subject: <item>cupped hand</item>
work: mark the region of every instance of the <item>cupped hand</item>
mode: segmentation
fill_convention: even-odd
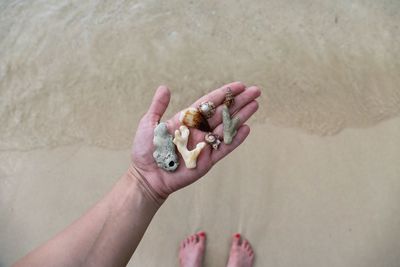
[[[259,97],[261,93],[260,89],[254,86],[246,88],[245,85],[239,82],[235,82],[223,86],[200,98],[190,106],[197,107],[202,101],[210,101],[214,103],[216,107],[216,112],[214,116],[208,120],[213,133],[223,136],[222,113],[222,106],[228,86],[235,97],[235,102],[229,109],[231,115],[239,118],[240,122],[237,133],[231,144],[227,145],[222,142],[218,150],[214,150],[211,146],[207,145],[201,152],[197,160],[197,167],[193,169],[186,168],[183,160],[178,151],[175,151],[179,157],[179,167],[173,172],[168,172],[158,167],[153,157],[154,147],[153,143],[154,129],[161,119],[168,106],[170,99],[170,92],[166,86],[160,86],[156,91],[149,109],[140,121],[134,140],[132,150],[132,164],[142,177],[161,198],[165,198],[171,193],[196,181],[208,172],[212,167],[216,163],[227,155],[242,143],[246,138],[250,132],[250,128],[244,124],[258,109],[258,104],[255,99]],[[198,143],[204,141],[204,137],[206,133],[194,128],[190,128],[190,133],[188,147],[191,151]],[[169,133],[173,136],[175,131],[181,125],[178,119],[180,111],[175,116],[165,121],[167,125]]]

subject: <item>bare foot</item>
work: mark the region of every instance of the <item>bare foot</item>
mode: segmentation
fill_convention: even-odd
[[[249,267],[253,266],[254,257],[254,253],[249,242],[245,239],[242,240],[240,234],[235,234],[233,238],[230,254],[228,262],[227,267]]]
[[[181,242],[179,254],[179,262],[181,267],[201,267],[203,262],[203,258],[205,249],[205,244],[206,236],[204,232],[199,232],[199,233],[189,236]]]

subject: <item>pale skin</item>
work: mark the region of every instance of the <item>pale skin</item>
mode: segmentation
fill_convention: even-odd
[[[206,243],[206,236],[205,232],[200,232],[189,236],[181,242],[179,250],[179,263],[181,267],[201,267],[203,263],[204,256]],[[242,238],[240,234],[235,234],[232,238],[232,242],[228,260],[227,267],[249,267],[253,266],[254,258],[254,253],[252,248],[250,244],[247,239]]]
[[[231,88],[236,101],[230,108],[230,113],[240,118],[240,122],[237,134],[230,145],[222,144],[218,150],[213,150],[210,146],[206,146],[200,154],[195,169],[188,169],[184,167],[183,160],[180,156],[180,167],[174,172],[167,172],[157,167],[152,156],[154,148],[152,141],[154,127],[161,119],[168,106],[170,98],[170,92],[166,86],[160,86],[157,90],[147,112],[140,121],[134,140],[131,153],[131,166],[117,182],[112,189],[85,214],[57,235],[25,256],[12,266],[126,266],[139,243],[154,215],[170,194],[196,181],[206,174],[216,163],[230,153],[244,141],[250,132],[250,128],[244,124],[258,109],[258,104],[256,100],[260,95],[260,89],[254,86],[246,88],[245,84],[234,82],[215,90],[196,101],[192,106],[196,107],[203,101],[212,101],[217,107],[217,113],[208,121],[214,133],[222,136],[223,131],[221,110],[227,86]],[[191,128],[190,138],[188,146],[192,148],[204,139],[204,132]],[[179,127],[179,112],[174,116],[166,121],[170,134]],[[227,265],[231,266],[242,266],[246,267],[252,265]]]

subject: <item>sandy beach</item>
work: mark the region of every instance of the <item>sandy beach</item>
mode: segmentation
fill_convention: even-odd
[[[208,235],[205,266],[222,266],[226,263],[231,235],[239,231],[249,239],[255,250],[257,266],[397,267],[400,261],[400,75],[400,5],[398,1],[256,1],[193,2],[179,1],[158,2],[93,1],[89,2],[51,1],[22,2],[9,0],[0,4],[0,267],[8,266],[75,220],[105,194],[128,167],[130,144],[139,119],[145,112],[158,85],[167,84],[173,93],[166,118],[186,107],[203,94],[231,81],[242,81],[248,85],[258,85],[262,90],[259,112],[248,123],[251,128],[250,136],[241,147],[213,168],[203,179],[171,196],[156,215],[128,266],[177,266],[178,244],[185,236],[199,230],[206,231]]]

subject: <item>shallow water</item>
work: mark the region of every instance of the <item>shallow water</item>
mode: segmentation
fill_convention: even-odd
[[[1,1],[0,9],[0,150],[25,150],[33,148],[82,143],[110,148],[125,148],[129,146],[136,121],[145,110],[157,85],[166,83],[173,91],[171,114],[206,92],[227,82],[237,80],[261,86],[264,92],[257,121],[269,121],[282,126],[301,128],[310,133],[321,135],[334,134],[347,127],[366,127],[400,113],[400,23],[399,1],[228,1],[59,1]]]

